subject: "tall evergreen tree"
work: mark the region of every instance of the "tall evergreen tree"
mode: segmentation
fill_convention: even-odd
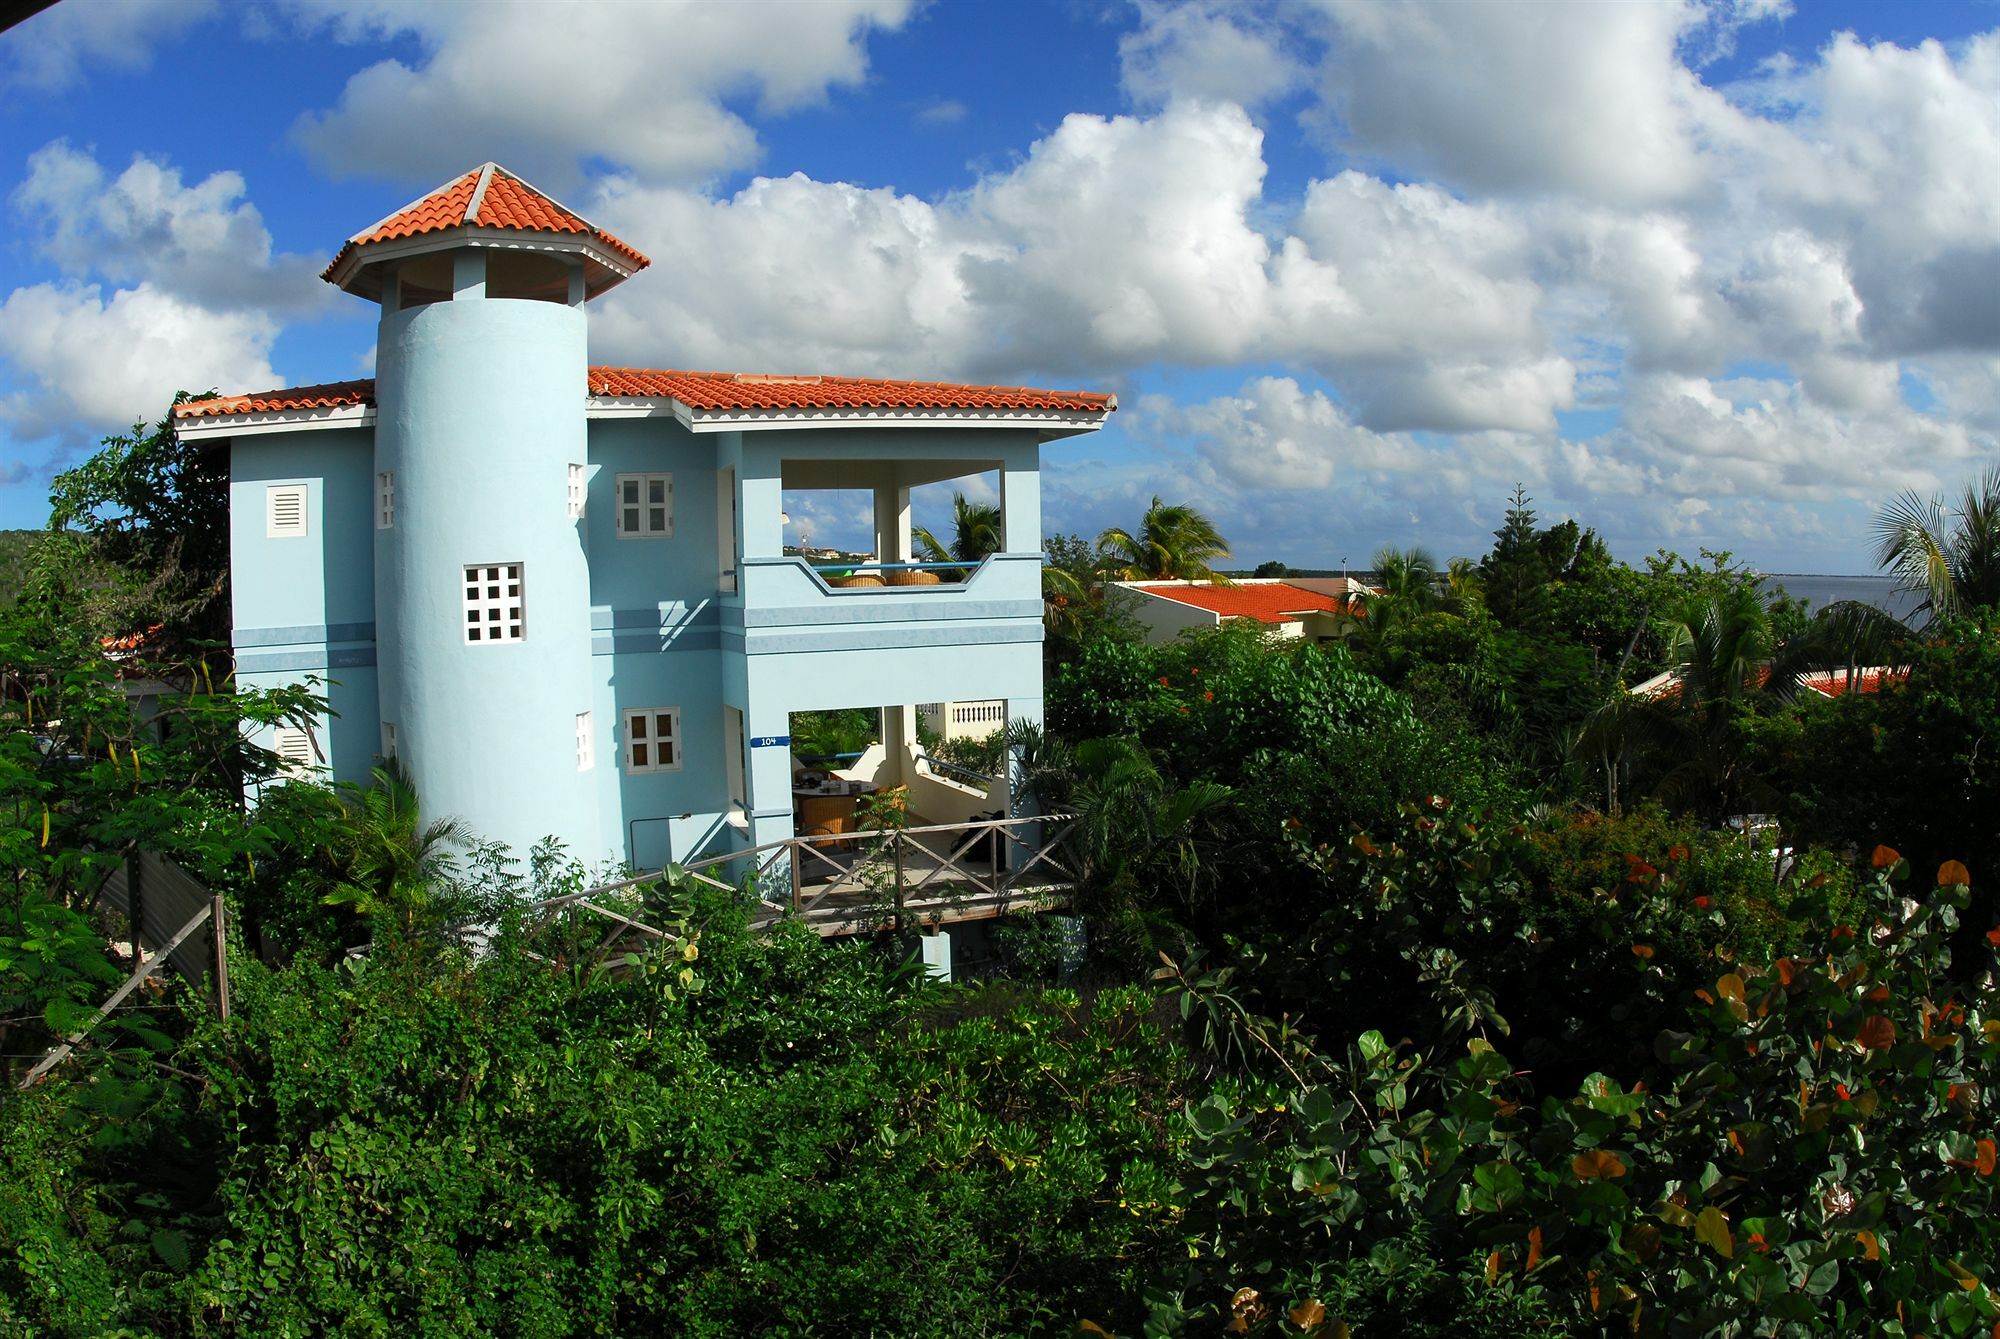
[[[1510,500],[1502,528],[1494,532],[1496,546],[1479,564],[1489,612],[1503,627],[1532,628],[1540,622],[1546,611],[1546,586],[1552,573],[1530,501],[1523,485],[1517,484]]]

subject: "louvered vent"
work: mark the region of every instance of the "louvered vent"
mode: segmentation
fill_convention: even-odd
[[[316,764],[316,751],[308,730],[296,727],[282,726],[275,729],[273,750],[283,762],[285,775],[301,777],[309,775]]]
[[[304,537],[307,533],[306,516],[306,486],[302,484],[273,485],[267,489],[267,537],[276,538]]]

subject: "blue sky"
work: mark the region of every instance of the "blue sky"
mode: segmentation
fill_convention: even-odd
[[[0,37],[0,525],[40,524],[48,476],[182,387],[248,390],[367,374],[375,312],[315,275],[344,236],[486,157],[504,163],[650,254],[655,266],[595,306],[592,356],[606,362],[1081,385],[1119,393],[1113,428],[1048,449],[1047,528],[1085,532],[1132,520],[1155,493],[1214,513],[1243,562],[1360,563],[1382,542],[1478,553],[1518,479],[1546,513],[1596,524],[1622,554],[1724,547],[1770,570],[1867,571],[1866,522],[1882,495],[1954,487],[2000,452],[2000,5],[1823,5],[1761,0],[1615,5],[1075,3],[420,4],[389,0],[67,0]]]

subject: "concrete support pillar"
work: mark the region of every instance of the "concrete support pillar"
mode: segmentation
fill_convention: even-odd
[[[875,535],[875,550],[879,561],[887,563],[913,562],[911,489],[897,480],[895,467],[889,467],[887,478],[874,489]]]
[[[882,780],[888,785],[907,784],[914,770],[914,758],[920,745],[914,704],[889,705],[882,709],[884,749],[893,773]]]
[[[465,248],[452,253],[454,301],[481,300],[487,296],[487,257],[484,251],[474,248]]]
[[[1006,760],[1004,780],[1006,784],[1005,806],[1010,817],[1022,817],[1044,812],[1038,798],[1028,792],[1023,782],[1019,748],[1009,748]],[[1008,724],[1023,720],[1039,727],[1044,723],[1043,698],[1011,697],[1007,702]]]
[[[918,936],[921,958],[926,977],[949,983],[952,979],[952,941],[950,933],[942,930]]]
[[[1003,517],[1003,551],[1011,553],[1035,553],[1043,550],[1040,523],[1040,477],[1034,468],[1016,468],[1009,464],[1001,470],[1001,502]]]
[[[776,462],[764,463],[745,458],[739,474],[740,513],[738,520],[742,537],[743,555],[747,558],[779,557],[784,551],[783,488]]]

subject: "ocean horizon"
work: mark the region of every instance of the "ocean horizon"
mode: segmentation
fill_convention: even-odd
[[[1914,615],[1922,599],[1917,594],[1898,588],[1897,578],[1878,574],[1848,574],[1760,573],[1760,585],[1767,595],[1781,588],[1789,598],[1805,600],[1811,613],[1840,601],[1855,601],[1872,605],[1899,619],[1907,620]]]

